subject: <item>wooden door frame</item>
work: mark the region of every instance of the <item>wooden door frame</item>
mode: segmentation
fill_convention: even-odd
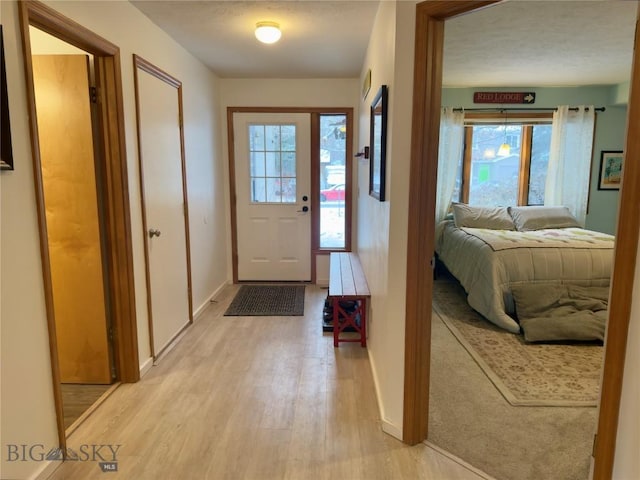
[[[145,254],[145,274],[147,293],[148,323],[151,354],[154,361],[167,350],[193,321],[192,275],[191,262],[189,218],[185,150],[184,142],[183,101],[182,82],[153,64],[138,55],[134,54],[133,58],[136,112],[139,169],[140,169],[140,183],[143,233]],[[159,352],[155,351],[153,332],[153,316],[149,249],[148,224],[146,212],[143,158],[141,139],[141,126],[138,69],[143,71],[162,81],[176,89],[178,98],[180,149],[181,160],[181,177],[183,197],[186,260],[188,301],[188,323],[179,330]]]
[[[98,111],[99,123],[97,127],[101,150],[99,158],[104,175],[102,183],[107,243],[106,260],[110,274],[107,283],[110,294],[110,310],[112,315],[114,356],[117,380],[124,382],[136,382],[140,379],[139,369],[133,265],[124,124],[120,58],[118,47],[40,2],[28,0],[19,2],[19,8],[29,121],[37,213],[40,238],[40,247],[54,396],[59,444],[66,452],[66,439],[64,426],[51,277],[41,166],[29,28],[31,25],[83,50],[94,55],[98,98]]]
[[[321,107],[227,107],[227,136],[229,171],[230,201],[231,235],[233,283],[238,283],[238,250],[237,219],[237,199],[235,182],[236,178],[235,167],[235,153],[233,119],[235,113],[308,113],[311,117],[311,172],[310,176],[311,186],[311,254],[311,283],[315,283],[316,277],[317,255],[328,255],[330,250],[320,249],[318,244],[319,204],[319,198],[320,194],[318,172],[314,166],[320,160],[314,161],[314,155],[319,155],[320,141],[316,133],[315,114],[342,114],[346,116],[348,134],[346,139],[345,180],[346,185],[352,186],[353,172],[353,162],[350,154],[353,150],[353,107],[345,107],[327,108]],[[346,191],[345,204],[350,208],[345,208],[345,234],[346,238],[345,251],[351,251],[352,198],[352,187]]]
[[[414,445],[428,437],[429,378],[431,334],[432,290],[433,282],[430,265],[434,249],[436,183],[442,82],[442,68],[445,19],[490,6],[499,1],[449,1],[429,0],[416,5],[416,23],[410,180],[408,244],[405,349],[405,371],[403,441]],[[601,480],[612,477],[621,393],[640,227],[640,216],[636,210],[640,200],[640,138],[628,135],[628,131],[637,131],[640,127],[640,53],[634,48],[625,151],[626,160],[620,195],[612,280],[597,433],[593,454],[594,458],[593,479]],[[635,44],[640,40],[640,34],[636,28]]]

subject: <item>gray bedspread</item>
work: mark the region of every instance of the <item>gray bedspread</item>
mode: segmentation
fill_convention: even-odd
[[[613,257],[614,236],[575,228],[541,230],[532,232],[504,231],[455,227],[454,221],[443,221],[438,228],[436,250],[440,259],[451,273],[458,279],[467,293],[467,303],[491,322],[511,332],[518,333],[521,327],[513,318],[515,310],[511,289],[517,285],[549,284],[609,287]]]
[[[513,286],[512,293],[516,308],[516,313],[526,341],[530,342],[575,340],[582,341],[604,340],[609,290],[608,287],[586,287],[570,285],[547,285],[538,284]]]

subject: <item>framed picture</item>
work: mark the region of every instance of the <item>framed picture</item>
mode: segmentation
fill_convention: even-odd
[[[371,70],[369,69],[365,75],[362,88],[362,96],[363,100],[365,100],[367,96],[371,86]]]
[[[13,164],[12,147],[10,123],[6,77],[5,62],[2,26],[0,24],[0,170],[13,170]]]
[[[624,156],[622,151],[602,151],[601,154],[600,170],[598,188],[600,190],[619,190],[620,187]]]
[[[380,201],[385,201],[386,157],[387,115],[388,90],[386,85],[382,85],[371,104],[370,113],[370,171],[369,194]]]

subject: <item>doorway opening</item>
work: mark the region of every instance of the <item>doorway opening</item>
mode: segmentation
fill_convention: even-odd
[[[422,267],[429,264],[433,250],[436,176],[438,151],[439,112],[441,100],[442,68],[442,51],[445,19],[481,8],[496,2],[457,2],[453,5],[435,1],[427,1],[417,5],[416,30],[416,51],[425,55],[416,55],[415,71],[410,198],[410,217],[417,220],[410,225],[408,236],[407,296],[405,346],[405,380],[403,440],[412,444],[427,438],[431,333],[432,274]],[[593,479],[610,478],[612,474],[628,328],[633,289],[633,284],[640,218],[637,213],[639,168],[636,162],[627,162],[621,191],[618,218],[625,218],[624,229],[618,227],[609,309],[603,380],[601,392],[597,436],[594,447]],[[627,131],[634,131],[640,101],[631,89],[628,107],[628,120]],[[638,146],[627,136],[625,155],[627,159],[638,157]],[[631,85],[637,83],[637,69],[632,70]]]
[[[20,2],[21,29],[30,124],[36,199],[40,236],[40,245],[59,445],[66,452],[66,431],[63,394],[61,384],[92,384],[109,385],[119,382],[136,382],[139,378],[133,271],[122,99],[119,48],[39,2]],[[94,97],[96,101],[93,120],[90,106],[85,109],[85,118],[77,124],[85,127],[83,166],[86,176],[94,178],[83,185],[84,196],[65,199],[67,192],[79,193],[71,174],[50,158],[52,130],[40,124],[39,114],[46,110],[43,103],[48,96],[42,96],[42,80],[52,68],[65,75],[75,69],[65,63],[70,60],[80,70],[76,77],[88,85],[89,71],[88,55],[92,56],[95,90],[86,91],[86,98]],[[81,56],[75,50],[72,55],[54,55],[61,58],[34,59],[31,44],[30,26],[67,43],[67,47],[81,50]],[[80,364],[92,366],[80,376],[64,357],[71,347],[79,344]],[[75,225],[69,229],[70,219],[58,226],[51,214],[63,212],[64,201],[77,216]],[[96,320],[63,326],[80,304]],[[99,326],[93,338],[98,339],[99,348],[86,338],[74,343],[75,334],[85,333],[87,323]],[[90,299],[82,298],[84,277],[93,277]],[[72,145],[67,147],[75,156],[80,148]],[[103,398],[102,391],[93,396],[87,395],[89,403],[95,396]],[[87,236],[81,242],[76,234],[80,231]],[[69,126],[69,131],[80,130],[78,126]],[[68,99],[61,106],[71,108]],[[95,366],[91,361],[94,357],[100,360]],[[74,275],[67,276],[68,270],[75,270]],[[59,177],[49,175],[58,170]],[[56,195],[63,198],[57,204]],[[104,389],[109,393],[113,386]]]

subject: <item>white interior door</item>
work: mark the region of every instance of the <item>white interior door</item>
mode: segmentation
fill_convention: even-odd
[[[138,82],[140,151],[143,182],[144,212],[147,229],[148,283],[151,311],[151,331],[153,355],[157,356],[191,320],[189,282],[185,200],[183,181],[179,97],[177,87],[139,68],[137,72]]]
[[[310,114],[262,113],[234,113],[234,142],[238,267],[238,281],[311,281],[310,151]]]

